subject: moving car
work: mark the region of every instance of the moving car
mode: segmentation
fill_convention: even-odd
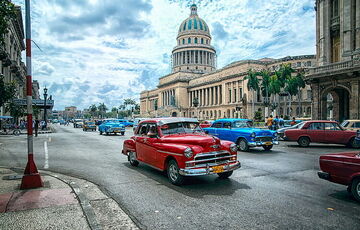
[[[297,141],[300,146],[305,147],[309,146],[310,142],[319,143],[338,144],[342,144],[346,145],[350,147],[356,148],[360,147],[359,143],[355,139],[356,135],[355,131],[344,130],[337,121],[315,120],[310,121],[306,121],[302,123],[295,129],[290,129],[285,131],[285,138],[290,141]]]
[[[160,118],[145,120],[141,122],[134,136],[124,142],[122,153],[127,156],[129,161],[132,166],[136,166],[141,162],[149,165],[161,171],[166,171],[170,182],[176,185],[182,184],[186,176],[197,176],[213,174],[217,174],[221,178],[227,178],[231,176],[234,170],[240,168],[240,163],[237,159],[237,146],[233,143],[229,141],[222,141],[218,138],[205,134],[196,119],[188,118],[177,118]]]
[[[287,127],[277,129],[276,131],[278,135],[279,139],[287,140],[284,138],[285,132],[285,131],[290,129],[294,129],[298,128],[301,124],[301,123],[302,122],[298,123],[295,125]]]
[[[341,125],[344,129],[349,130],[354,130],[352,131],[360,130],[360,120],[346,120],[342,122]]]
[[[96,125],[94,121],[84,121],[83,127],[83,131],[89,131],[87,130],[96,131]]]
[[[83,126],[83,120],[81,119],[75,119],[73,123],[75,129],[76,128],[82,128]]]
[[[219,138],[225,140],[231,141],[236,143],[241,151],[248,151],[252,147],[262,147],[266,150],[271,150],[273,146],[279,144],[277,135],[276,131],[260,129],[261,128],[254,128],[252,125],[252,120],[246,119],[221,119],[215,121],[210,128],[203,128],[206,132]]]
[[[319,161],[321,171],[317,175],[322,179],[324,179],[336,183],[348,186],[348,190],[354,197],[354,198],[360,202],[360,152],[345,152],[347,153],[326,154],[320,156]]]
[[[101,136],[104,132],[107,135],[114,133],[114,134],[121,133],[121,135],[124,135],[125,133],[125,125],[121,123],[118,119],[105,119],[98,127],[98,129]]]

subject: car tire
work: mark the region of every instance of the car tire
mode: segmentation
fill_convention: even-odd
[[[124,135],[125,133],[126,132],[121,132],[121,135]]]
[[[20,135],[20,130],[14,130],[13,133],[13,135],[18,136]]]
[[[101,136],[103,133],[102,131],[99,132]]]
[[[304,147],[308,147],[310,143],[310,139],[307,137],[300,137],[297,142],[298,142],[299,146]]]
[[[110,132],[105,132],[105,136],[106,134],[108,137],[109,133]]]
[[[350,141],[348,145],[349,147],[357,149],[358,148],[360,148],[360,141],[358,144],[358,141],[353,137]]]
[[[266,145],[264,146],[263,147],[265,151],[270,151],[273,147],[273,145]]]
[[[183,184],[185,177],[179,174],[179,168],[177,162],[175,160],[171,160],[168,162],[167,169],[167,174],[170,182],[175,185],[179,185]]]
[[[229,172],[218,173],[219,178],[222,179],[226,179],[230,177],[233,173],[233,171],[227,171]]]
[[[139,161],[136,160],[136,153],[134,152],[129,152],[128,159],[129,163],[133,166],[135,166],[135,167],[139,165]]]
[[[360,202],[360,178],[356,178],[352,181],[351,188],[351,192],[355,199]]]
[[[249,147],[247,141],[245,139],[241,138],[242,139],[238,140],[238,149],[244,152],[245,152],[249,151]]]

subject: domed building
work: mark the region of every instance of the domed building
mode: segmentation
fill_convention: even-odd
[[[212,72],[216,67],[216,50],[211,45],[211,37],[209,28],[205,21],[198,16],[197,11],[197,7],[194,3],[191,7],[191,12],[189,17],[182,22],[179,28],[177,39],[177,46],[175,46],[172,52],[172,68],[173,72],[175,72],[183,70],[201,73]]]
[[[248,91],[246,77],[248,69],[252,69],[256,71],[265,69],[271,71],[278,69],[281,64],[290,64],[295,69],[305,69],[314,65],[315,61],[315,55],[310,55],[287,57],[279,59],[265,58],[258,60],[245,60],[234,62],[220,69],[216,68],[216,49],[211,45],[212,39],[209,27],[205,21],[198,16],[197,7],[194,3],[190,8],[190,16],[183,21],[178,29],[178,34],[176,38],[176,45],[172,51],[172,72],[159,78],[159,83],[156,89],[143,91],[140,95],[140,113],[141,117],[158,117],[171,116],[196,117],[201,120],[225,118],[251,118],[256,111],[262,111],[264,116],[264,99],[260,93],[254,94]],[[311,92],[309,86],[302,91],[301,100],[293,99],[291,109],[287,108],[285,102],[281,101],[279,111],[280,114],[285,114],[285,109],[289,109],[288,115],[301,116],[311,114]],[[255,111],[252,112],[252,104],[253,100],[255,105]]]

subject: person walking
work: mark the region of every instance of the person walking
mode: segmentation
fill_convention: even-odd
[[[35,137],[39,136],[38,135],[38,133],[39,123],[40,123],[38,119],[36,119],[34,125],[35,133]]]
[[[277,130],[279,127],[279,118],[277,115],[273,120],[272,125],[273,123],[273,130]]]
[[[273,124],[273,117],[271,114],[270,117],[267,119],[266,124],[269,129],[272,130]]]
[[[283,128],[284,126],[284,120],[283,115],[281,115],[279,121],[279,128]]]
[[[292,120],[290,123],[291,126],[297,125],[295,124],[297,123],[294,116]]]

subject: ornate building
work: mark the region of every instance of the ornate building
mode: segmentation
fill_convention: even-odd
[[[311,86],[313,94],[312,115],[313,119],[335,119],[341,121],[345,119],[360,119],[360,98],[359,100],[360,89],[360,0],[316,0],[316,44],[317,51],[315,68],[311,68],[307,77],[307,81]]]
[[[246,77],[248,69],[259,70],[266,69],[270,71],[278,70],[281,64],[289,64],[295,69],[306,69],[315,65],[315,55],[309,55],[289,57],[278,59],[265,58],[258,60],[245,60],[232,63],[218,70],[216,68],[216,50],[211,45],[211,36],[209,28],[203,19],[198,17],[196,4],[191,5],[191,12],[189,17],[181,23],[178,33],[177,40],[177,46],[173,49],[172,56],[172,73],[168,75],[161,77],[157,89],[141,92],[140,99],[140,112],[142,117],[167,116],[174,116],[197,117],[200,119],[210,119],[244,117],[252,118],[256,111],[262,111],[264,118],[264,99],[259,93],[254,95],[248,91]],[[286,103],[285,97],[281,99],[279,105],[275,105],[280,114],[296,115],[300,117],[311,115],[311,94],[309,85],[299,93],[299,97],[293,98],[291,108]],[[255,110],[252,112],[252,104],[253,100],[255,105]]]

